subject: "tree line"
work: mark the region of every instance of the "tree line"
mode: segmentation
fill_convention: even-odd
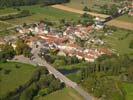
[[[126,93],[123,88],[122,86],[123,82],[133,82],[133,63],[132,59],[127,56],[128,55],[123,55],[119,56],[113,55],[112,56],[102,55],[101,57],[97,58],[95,62],[88,63],[88,66],[82,69],[81,70],[81,84],[85,89],[86,87],[87,91],[91,93],[95,96],[99,98],[102,98],[102,100],[125,100],[125,97]]]
[[[61,89],[65,87],[65,84],[61,82],[59,82],[61,81],[57,79],[53,76],[55,75],[49,74],[49,73],[47,69],[43,67],[38,67],[40,68],[37,68],[33,74],[30,80],[28,80],[25,84],[21,85],[13,91],[10,91],[6,94],[0,97],[0,100],[34,100],[32,99],[36,98],[37,95],[44,96],[49,94],[54,91]]]
[[[41,4],[48,5],[52,4],[65,3],[71,1],[69,0],[0,0],[0,6],[1,8],[6,7],[10,7],[21,6],[30,5]]]

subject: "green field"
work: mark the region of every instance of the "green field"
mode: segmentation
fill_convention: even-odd
[[[85,0],[70,0],[70,2],[66,4],[63,4],[69,7],[75,8],[80,10],[84,10],[82,9],[86,6],[90,8],[89,9],[93,10],[91,11],[96,11],[100,12],[100,6],[101,6],[108,3],[109,4],[113,4],[112,0],[86,0],[86,2],[84,3]],[[115,4],[117,4],[116,1]]]
[[[50,7],[41,7],[38,5],[34,5],[36,6],[26,6],[20,7],[21,11],[23,9],[28,10],[32,13],[33,13],[31,16],[20,18],[13,19],[6,21],[13,24],[19,24],[28,23],[37,22],[41,20],[44,20],[46,18],[52,21],[58,21],[60,19],[64,19],[62,18],[69,20],[74,19],[72,20],[77,20],[80,16],[80,15],[69,12],[66,12],[62,10],[57,9]]]
[[[123,21],[131,23],[133,23],[133,16],[128,16],[126,13],[125,15],[118,17],[117,20]]]
[[[11,24],[0,21],[0,30],[3,30],[9,27],[13,27],[12,26]]]
[[[34,66],[26,64],[19,63],[13,62],[8,62],[6,63],[0,63],[0,96],[4,95],[5,94],[10,91],[12,91],[18,87],[18,86],[22,85],[28,81],[31,77],[31,76],[35,70],[36,68]],[[9,73],[7,74],[5,73],[8,69]]]
[[[132,36],[133,38],[133,33],[131,32],[129,32],[125,30],[118,29],[118,30],[113,33],[111,34],[113,35],[109,35],[104,38],[104,39],[106,42],[110,47],[111,48],[113,49],[120,54],[129,54],[129,55],[133,54],[133,49],[130,49],[129,46],[130,41],[133,39]]]
[[[62,90],[60,90],[52,93],[46,96],[42,97],[40,97],[37,99],[35,100],[83,100],[83,98],[75,91],[71,88],[65,88]]]
[[[123,85],[124,89],[126,92],[126,100],[132,100],[133,98],[133,84],[131,83],[124,83]]]
[[[19,12],[15,9],[11,8],[2,8],[4,9],[0,9],[0,15],[10,14]]]

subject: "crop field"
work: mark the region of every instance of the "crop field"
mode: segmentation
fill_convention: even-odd
[[[64,89],[57,91],[46,96],[42,97],[41,97],[35,100],[83,100],[83,98],[75,91],[71,88],[64,88]]]
[[[81,10],[83,10],[84,6],[90,7],[89,8],[89,9],[99,12],[100,12],[100,9],[99,9],[101,5],[108,4],[106,3],[111,4],[115,3],[111,1],[113,0],[86,0],[87,2],[84,3],[85,0],[71,0],[69,3],[63,5],[65,5],[69,7],[75,8]],[[117,4],[116,1],[115,4]]]
[[[9,62],[5,63],[0,63],[0,96],[4,95],[10,91],[12,91],[17,88],[17,87],[26,83],[31,77],[31,76],[35,70],[35,67],[27,64],[18,63],[14,62]]]
[[[0,16],[3,15],[5,15],[15,13],[20,12],[15,9],[11,8],[2,8],[4,9],[0,9]]]
[[[119,17],[116,19],[122,21],[126,22],[133,23],[133,16],[129,16],[126,14],[124,15]]]
[[[113,33],[111,34],[113,35],[106,36],[104,40],[108,43],[109,46],[120,54],[131,54],[132,56],[133,50],[133,49],[131,49],[130,50],[129,45],[130,42],[133,38],[132,39],[133,35],[132,31],[129,32],[129,31],[119,29]]]
[[[12,27],[12,24],[2,21],[0,21],[0,30],[4,30],[10,27]]]
[[[19,18],[8,20],[7,21],[7,22],[15,24],[31,23],[36,22],[42,20],[46,19],[45,18],[50,20],[53,21],[59,21],[57,20],[62,19],[73,20],[71,19],[75,20],[79,19],[80,15],[79,14],[75,14],[70,12],[68,12],[61,10],[50,7],[41,7],[38,5],[34,5],[36,6],[24,6],[20,8],[21,10],[24,9],[29,10],[32,14],[32,15],[27,17]]]

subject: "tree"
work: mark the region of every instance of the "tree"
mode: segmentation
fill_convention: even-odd
[[[13,47],[11,45],[7,44],[1,46],[0,57],[0,61],[5,61],[6,59],[10,59],[14,57],[15,56],[15,52]]]
[[[94,22],[93,17],[90,15],[86,13],[85,13],[81,16],[82,20],[81,18],[81,23],[86,26],[89,25],[93,24]]]
[[[87,11],[88,13],[89,9],[86,5],[83,9],[83,11]]]
[[[17,39],[16,45],[16,49],[15,50],[17,55],[21,55],[22,54],[26,57],[31,57],[32,56],[31,52],[31,48],[24,42],[24,40],[19,39],[18,41]]]

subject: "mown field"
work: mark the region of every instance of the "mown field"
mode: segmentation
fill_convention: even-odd
[[[129,16],[126,14],[124,15],[119,17],[116,19],[122,21],[126,22],[133,23],[133,16]]]
[[[63,19],[72,20],[70,19],[77,20],[80,16],[80,15],[69,12],[68,12],[61,10],[50,7],[41,7],[38,5],[34,5],[36,6],[24,6],[19,8],[22,10],[29,10],[32,14],[32,15],[27,17],[19,18],[8,20],[7,21],[7,22],[15,24],[19,24],[28,23],[39,22],[37,21],[48,19],[54,22],[61,20],[59,19]]]
[[[0,63],[0,96],[4,95],[10,91],[12,91],[18,87],[18,86],[22,85],[28,81],[31,77],[31,76],[35,70],[36,68],[34,66],[26,64],[13,62],[8,62],[6,63]]]
[[[64,88],[64,89],[54,92],[46,96],[37,98],[36,100],[83,100],[83,98],[75,91],[71,88]]]
[[[131,83],[124,83],[123,86],[126,93],[126,100],[132,100],[133,98],[133,84]]]
[[[133,55],[133,49],[130,49],[129,46],[130,42],[133,38],[131,37],[133,37],[133,33],[125,30],[119,29],[113,33],[111,34],[113,35],[109,35],[104,38],[104,39],[106,42],[110,47],[111,48],[113,49],[120,54],[126,54]]]

